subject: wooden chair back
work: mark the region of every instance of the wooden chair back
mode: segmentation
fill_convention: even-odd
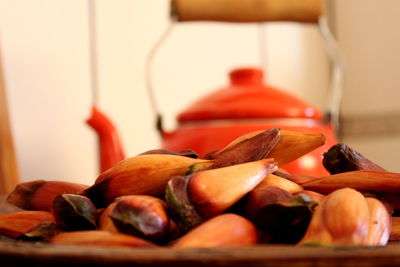
[[[19,182],[19,177],[15,152],[13,140],[11,132],[10,120],[9,115],[6,94],[4,74],[1,53],[0,49],[0,194],[7,194],[12,191]]]

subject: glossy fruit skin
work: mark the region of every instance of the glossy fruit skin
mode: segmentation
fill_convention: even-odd
[[[184,149],[193,149],[202,157],[207,153],[220,149],[236,138],[251,131],[264,130],[275,127],[287,130],[308,133],[323,133],[327,139],[325,145],[285,166],[285,169],[294,174],[305,174],[320,177],[329,174],[322,165],[322,154],[337,142],[334,132],[330,123],[323,122],[323,115],[317,108],[294,96],[270,86],[264,84],[262,70],[255,68],[242,68],[230,71],[230,78],[231,84],[213,92],[193,103],[184,111],[178,115],[179,126],[175,131],[163,133],[163,148],[178,151]]]
[[[207,221],[195,228],[179,239],[172,246],[172,248],[195,248],[206,247],[210,248],[212,247],[243,246],[256,245],[259,238],[257,230],[253,223],[241,216],[231,213],[224,213],[226,214],[219,215]]]

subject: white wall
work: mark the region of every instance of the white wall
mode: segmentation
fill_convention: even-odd
[[[379,1],[375,0],[336,0],[336,25],[338,40],[342,51],[346,58],[346,80],[343,95],[342,115],[345,121],[351,119],[351,123],[347,128],[354,128],[356,133],[343,136],[343,141],[350,144],[364,155],[380,164],[389,170],[400,172],[400,167],[398,159],[400,152],[400,133],[399,129],[400,115],[400,107],[399,103],[400,95],[400,55],[399,51],[400,43],[400,36],[398,32],[398,25],[400,25],[400,1],[396,0]]]
[[[86,0],[0,0],[0,29],[9,104],[22,181],[38,179],[66,180],[91,184],[97,173],[96,135],[84,122],[90,113],[91,97],[89,85],[88,52],[88,37]],[[160,141],[154,128],[154,120],[147,96],[144,80],[146,55],[151,47],[166,27],[168,20],[168,1],[142,0],[98,0],[100,99],[99,105],[111,118],[119,130],[127,155],[133,155],[158,146]],[[166,127],[171,130],[176,126],[174,119],[177,113],[198,97],[227,83],[227,71],[240,66],[258,65],[260,60],[257,39],[258,28],[253,24],[249,25],[210,23],[189,23],[177,25],[156,59],[154,83],[159,104],[166,118]],[[325,99],[328,81],[328,65],[316,26],[301,26],[289,23],[269,23],[265,28],[267,43],[267,81],[283,88],[321,107],[325,105]]]

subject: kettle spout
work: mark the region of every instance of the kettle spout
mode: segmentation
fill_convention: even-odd
[[[125,158],[122,146],[118,135],[116,129],[108,117],[94,106],[92,108],[92,112],[90,118],[86,120],[86,123],[93,128],[96,132],[98,136],[99,140],[99,145],[100,153],[99,157],[100,163],[100,173],[110,168],[120,161]]]

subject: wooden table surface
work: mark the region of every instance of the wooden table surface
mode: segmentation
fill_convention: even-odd
[[[309,247],[275,246],[270,245],[250,247],[186,249],[171,249],[167,248],[147,249],[111,248],[68,246],[58,246],[46,244],[9,241],[0,241],[0,266],[91,266],[174,266],[178,267],[217,266],[243,266],[247,267],[256,266],[338,266],[342,267],[369,266],[400,266],[400,244],[391,244],[386,247],[374,248],[343,248]]]
[[[400,243],[394,243],[384,247],[362,248],[303,247],[267,245],[248,247],[181,249],[158,248],[154,249],[116,248],[73,246],[59,246],[42,243],[35,243],[23,241],[0,240],[0,267],[19,266],[53,266],[60,267],[67,266],[71,267],[86,266],[169,266],[179,267],[218,266],[243,266],[247,267],[262,266],[280,267],[285,266],[335,266],[346,267],[369,266],[400,266]],[[9,212],[13,210],[13,206],[5,205],[4,198],[0,196],[0,210]]]

